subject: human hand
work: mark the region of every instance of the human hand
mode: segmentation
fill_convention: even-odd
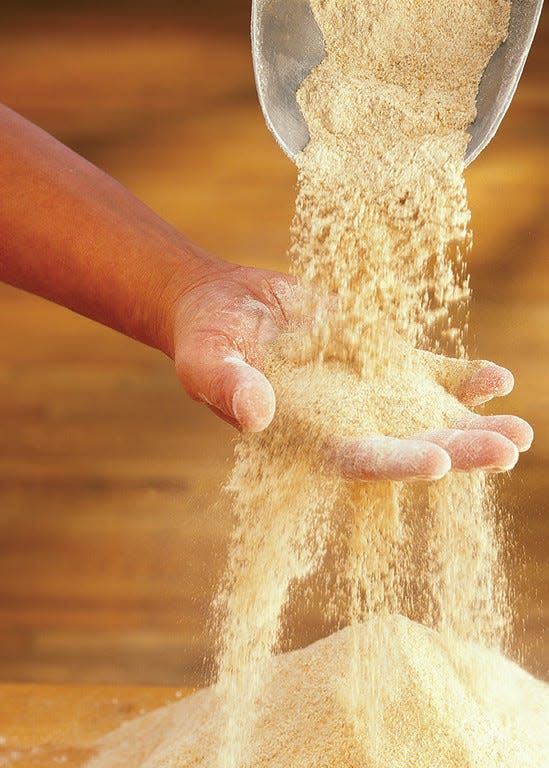
[[[518,461],[519,453],[528,450],[533,440],[533,430],[525,420],[513,415],[480,415],[467,408],[480,405],[494,398],[509,394],[514,386],[513,376],[508,370],[490,362],[481,360],[473,361],[453,359],[415,349],[418,365],[425,366],[433,380],[439,384],[463,406],[463,413],[449,428],[424,431],[405,439],[382,436],[348,440],[339,444],[332,455],[342,474],[349,479],[362,480],[439,480],[451,470],[463,472],[478,470],[494,473],[509,471]]]
[[[292,278],[273,271],[240,267],[220,262],[220,266],[182,292],[175,306],[174,321],[174,356],[178,377],[192,398],[207,404],[210,409],[224,420],[243,431],[258,432],[270,425],[275,411],[275,392],[262,371],[269,343],[281,332],[286,331],[297,307],[299,290]],[[529,449],[533,436],[532,428],[517,416],[482,416],[470,412],[453,428],[419,434],[405,440],[384,436],[347,440],[330,447],[331,458],[344,477],[357,480],[438,480],[452,469],[459,471],[483,470],[490,472],[508,471],[517,463],[519,452]],[[514,382],[512,373],[491,362],[455,360],[417,351],[435,379],[466,406],[475,406],[511,392]]]
[[[189,395],[196,401],[204,402],[216,415],[237,428],[249,432],[260,432],[270,424],[275,412],[275,394],[272,386],[262,371],[268,344],[282,331],[287,330],[295,299],[295,280],[281,273],[255,268],[246,268],[219,261],[215,268],[183,290],[176,304],[174,314],[174,359],[178,377]]]

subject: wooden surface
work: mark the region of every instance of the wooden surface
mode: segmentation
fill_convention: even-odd
[[[54,768],[58,765],[68,768],[79,768],[96,753],[95,742],[103,735],[132,719],[149,711],[176,701],[189,693],[188,689],[149,688],[137,687],[21,685],[0,685],[0,766],[12,768]]]
[[[203,681],[213,643],[206,630],[208,607],[222,563],[229,525],[227,510],[217,500],[231,457],[232,430],[183,395],[168,362],[155,352],[38,299],[0,285],[0,680],[185,685]],[[101,11],[84,15],[16,11],[0,27],[0,98],[113,174],[160,213],[206,247],[233,261],[284,269],[296,173],[267,132],[255,96],[249,55],[247,3],[226,1],[206,4],[163,6],[157,13]],[[478,353],[511,367],[517,378],[516,392],[501,407],[530,419],[538,432],[535,446],[505,484],[510,536],[516,542],[510,566],[518,639],[515,652],[530,670],[549,678],[549,395],[549,210],[548,88],[549,24],[544,19],[516,99],[496,139],[467,172],[476,242],[470,260],[475,298],[471,326]],[[296,618],[295,643],[313,639],[322,628],[319,608]]]

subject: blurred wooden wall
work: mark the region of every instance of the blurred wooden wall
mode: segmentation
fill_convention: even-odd
[[[211,654],[211,638],[205,629],[209,603],[223,559],[229,524],[227,510],[218,502],[219,490],[230,464],[233,432],[183,394],[166,359],[149,349],[39,299],[0,285],[0,681],[22,681],[186,684],[203,680],[203,660]],[[248,43],[248,2],[227,0],[217,3],[90,3],[77,13],[55,3],[12,3],[0,31],[0,98],[106,170],[191,237],[227,259],[284,270],[296,172],[266,131],[255,96]],[[475,296],[472,324],[478,352],[515,370],[517,390],[501,407],[529,418],[537,429],[537,444],[505,484],[516,545],[512,565],[517,626],[526,630],[522,651],[527,668],[549,677],[549,571],[546,554],[549,543],[549,383],[548,140],[549,97],[547,93],[549,26],[545,18],[515,102],[496,139],[467,173],[476,234],[471,263]],[[297,641],[314,637],[318,624],[315,614],[305,617]]]

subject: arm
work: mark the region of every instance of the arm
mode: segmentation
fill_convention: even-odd
[[[200,280],[206,271],[220,268],[222,262],[202,252],[114,180],[40,129],[0,104],[0,278],[6,282],[54,301],[172,355],[173,347],[169,310],[177,298],[170,289],[176,271],[190,284]]]
[[[207,340],[211,349],[209,358],[184,342],[186,323],[189,327],[199,319],[204,301],[198,303],[191,316],[181,310],[181,299],[185,294],[194,305],[194,289],[200,286],[203,294],[212,281],[229,302],[231,290],[242,292],[244,270],[212,256],[184,237],[120,184],[22,117],[0,104],[0,279],[60,304],[160,350],[175,360],[182,382],[191,396],[206,402],[224,419],[253,430],[266,426],[274,414],[274,394],[265,377],[256,370],[235,362],[245,357],[229,340]],[[285,277],[254,269],[252,284],[247,290],[272,297],[271,279],[283,284]],[[271,326],[278,321],[267,311],[261,323]],[[175,326],[182,348],[175,349]],[[240,384],[242,403],[234,396]],[[257,391],[250,396],[250,381]],[[220,367],[227,368],[227,375],[221,376]]]
[[[267,343],[288,324],[289,298],[296,293],[293,280],[279,273],[229,264],[209,254],[170,226],[117,182],[34,125],[0,105],[0,279],[58,303],[158,349],[174,360],[177,374],[190,396],[207,404],[219,416],[240,429],[259,432],[270,424],[275,410],[275,393],[261,370]],[[532,440],[531,428],[516,417],[475,417],[463,428],[430,434],[418,440],[365,439],[335,446],[334,458],[343,473],[358,479],[425,479],[439,477],[453,465],[464,470],[483,468],[497,471],[508,468]],[[513,381],[509,372],[493,364],[434,359],[433,368],[443,383],[449,368],[466,367],[459,379],[464,382],[458,395],[463,401],[476,404],[510,391]],[[477,448],[471,453],[471,439]]]

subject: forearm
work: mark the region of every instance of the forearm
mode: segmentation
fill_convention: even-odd
[[[172,355],[173,340],[171,311],[181,292],[223,264],[191,243],[117,182],[47,134],[7,108],[0,106],[0,280],[54,301]]]

